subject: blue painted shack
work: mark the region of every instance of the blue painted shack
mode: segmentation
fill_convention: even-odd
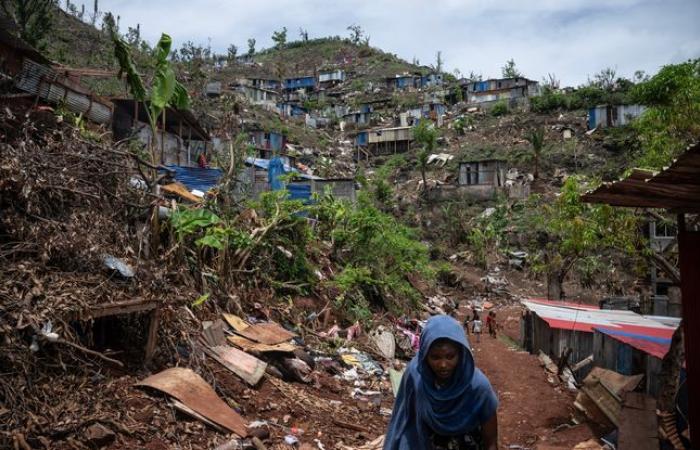
[[[646,106],[634,104],[636,105],[599,105],[589,109],[588,116],[588,129],[623,126],[627,125],[633,120],[638,117],[646,110]]]
[[[386,79],[387,83],[387,87],[391,89],[402,90],[412,90],[420,86],[421,82],[421,76],[411,75],[406,74],[404,75],[397,75],[394,77],[390,77]]]
[[[286,137],[280,133],[276,132],[255,131],[251,131],[250,134],[252,144],[256,147],[269,150],[280,151],[286,147]]]
[[[302,89],[313,90],[316,86],[316,76],[301,76],[303,77],[288,78],[284,80],[284,89],[289,91],[294,90]]]
[[[296,103],[290,102],[282,102],[277,104],[277,108],[281,116],[286,117],[302,117],[307,114],[307,110]]]
[[[420,77],[420,87],[426,87],[441,86],[443,83],[443,78],[442,74],[436,73],[432,73],[425,76]]]

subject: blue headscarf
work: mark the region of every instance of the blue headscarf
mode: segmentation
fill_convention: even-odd
[[[392,418],[385,439],[384,450],[430,450],[430,433],[446,436],[459,436],[469,433],[488,420],[495,414],[498,404],[495,393],[488,380],[480,370],[476,368],[470,347],[462,327],[456,320],[448,316],[441,315],[430,318],[421,336],[419,352],[409,363],[403,376],[394,406]],[[435,377],[426,360],[430,348],[437,339],[448,339],[461,347],[460,361],[449,384],[437,388],[435,382]]]

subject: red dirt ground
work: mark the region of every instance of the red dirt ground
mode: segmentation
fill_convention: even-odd
[[[477,365],[487,376],[496,390],[500,401],[498,414],[499,424],[499,442],[502,449],[510,446],[560,448],[571,448],[581,442],[595,437],[595,433],[588,425],[584,424],[569,428],[562,426],[560,431],[555,431],[559,425],[571,423],[574,395],[563,386],[554,386],[548,382],[546,374],[536,357],[508,345],[508,340],[501,337],[495,339],[484,333],[480,343],[475,342],[474,335],[470,336]],[[498,311],[499,322],[504,328],[501,332],[512,339],[517,338],[519,327],[520,307],[512,307]]]

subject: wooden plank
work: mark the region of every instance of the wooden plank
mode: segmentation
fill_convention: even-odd
[[[144,363],[147,364],[151,361],[156,349],[157,343],[158,328],[160,319],[160,313],[159,309],[154,309],[150,315],[149,325],[146,344],[145,348],[145,352]]]
[[[218,396],[210,385],[196,373],[189,369],[177,367],[171,368],[151,376],[140,382],[136,385],[150,387],[166,393],[175,398],[197,413],[241,437],[247,437],[247,423],[237,412],[232,409]]]
[[[249,327],[250,325],[238,316],[232,314],[224,313],[223,316],[225,321],[237,332],[242,331]]]
[[[111,316],[129,314],[139,312],[144,312],[153,310],[157,308],[158,304],[157,302],[151,301],[137,300],[139,301],[128,301],[118,302],[96,306],[91,307],[89,314],[89,318],[98,318],[107,316]]]
[[[241,348],[244,352],[268,353],[269,352],[284,352],[291,353],[298,348],[296,346],[286,342],[274,345],[270,345],[256,342],[242,336],[228,336],[228,341],[237,347]]]
[[[659,448],[658,434],[657,429],[656,403],[654,399],[642,393],[637,393],[631,392],[626,394],[625,401],[620,418],[618,449],[623,450],[655,450]]]
[[[251,355],[233,347],[227,346],[204,347],[204,349],[207,354],[235,374],[252,386],[255,386],[263,376],[267,367],[267,364]]]

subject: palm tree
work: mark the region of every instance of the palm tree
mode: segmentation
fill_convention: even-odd
[[[534,161],[534,173],[533,175],[536,180],[539,176],[539,165],[542,154],[545,144],[545,132],[544,127],[540,127],[532,130],[527,134],[525,138],[532,146]]]

